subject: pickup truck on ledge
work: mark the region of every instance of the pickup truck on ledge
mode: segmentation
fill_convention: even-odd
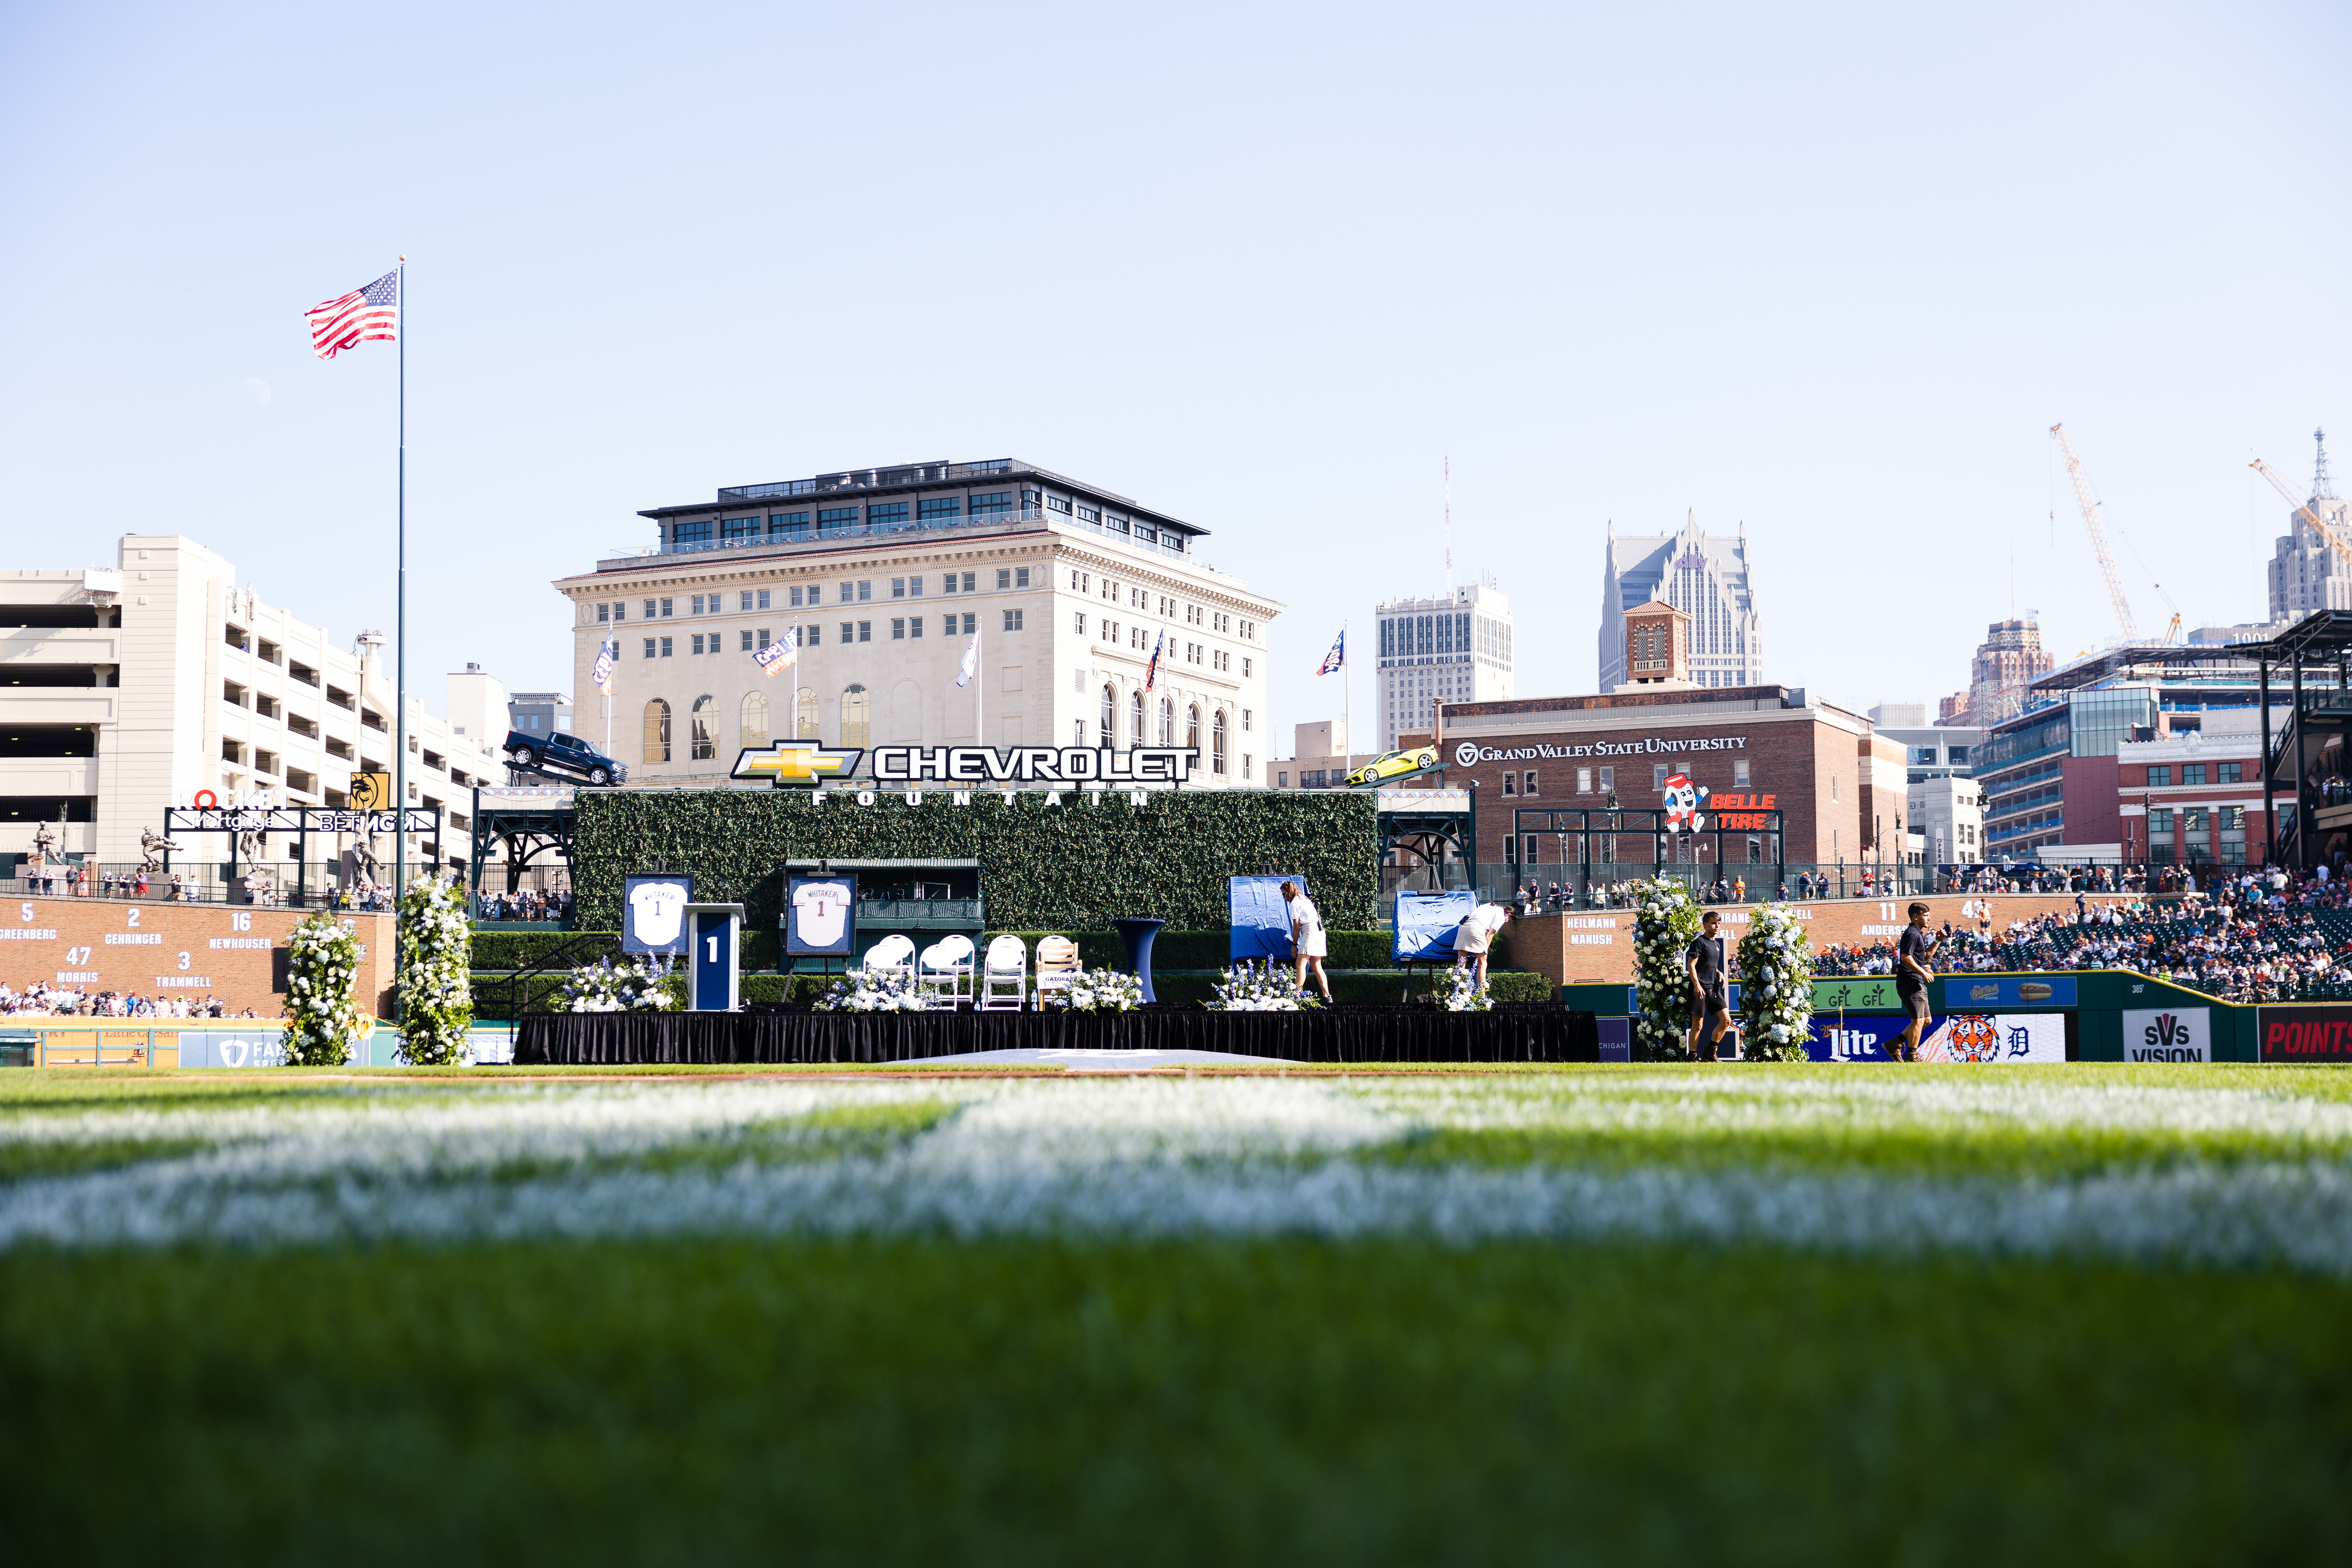
[[[558,732],[542,736],[510,731],[501,747],[508,763],[518,769],[555,776],[575,777],[599,786],[625,781],[626,768],[576,737]]]

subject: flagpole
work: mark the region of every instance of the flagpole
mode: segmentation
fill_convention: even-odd
[[[983,747],[987,745],[984,728],[984,647],[981,639],[984,638],[984,627],[975,632],[973,670],[973,680],[975,695],[975,744]]]
[[[395,721],[394,965],[396,973],[401,955],[399,908],[404,890],[406,852],[405,813],[406,710],[405,705],[405,348],[408,333],[404,254],[396,268],[398,374],[398,490],[396,527],[397,587],[395,648]]]
[[[1342,745],[1342,761],[1343,773],[1352,771],[1352,750],[1355,738],[1352,727],[1351,709],[1352,689],[1352,664],[1346,640],[1350,623],[1344,616],[1341,644],[1341,671],[1343,681],[1343,725],[1347,737]]]

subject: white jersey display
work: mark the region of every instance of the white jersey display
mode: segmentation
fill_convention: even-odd
[[[640,942],[652,948],[669,947],[678,940],[684,909],[688,901],[687,889],[678,883],[657,882],[642,884],[628,894],[635,934]]]
[[[796,933],[801,943],[811,948],[835,947],[841,941],[851,902],[851,890],[845,883],[833,881],[814,881],[802,883],[792,894]]]

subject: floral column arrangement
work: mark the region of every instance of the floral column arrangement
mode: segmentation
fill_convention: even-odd
[[[1634,884],[1634,948],[1638,1016],[1634,1020],[1633,1059],[1653,1061],[1690,1059],[1687,1045],[1692,994],[1685,962],[1685,950],[1700,930],[1701,913],[1685,884],[1668,877]]]
[[[398,913],[403,955],[396,980],[404,1061],[419,1066],[455,1066],[465,1061],[467,1031],[473,1017],[469,974],[471,931],[462,891],[456,881],[427,878],[404,889]]]
[[[352,1041],[372,1026],[352,995],[358,971],[357,938],[338,919],[323,914],[301,920],[289,938],[287,1015],[283,1035],[287,1066],[341,1066],[350,1059]]]
[[[1812,1009],[1812,960],[1807,930],[1788,903],[1760,906],[1738,944],[1738,969],[1741,981],[1741,1026],[1744,1056],[1750,1060],[1804,1060]]]

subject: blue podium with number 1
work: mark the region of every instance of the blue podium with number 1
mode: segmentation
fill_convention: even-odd
[[[689,1011],[734,1011],[740,1008],[740,937],[744,910],[740,904],[688,903],[684,910],[689,942],[687,970]]]

